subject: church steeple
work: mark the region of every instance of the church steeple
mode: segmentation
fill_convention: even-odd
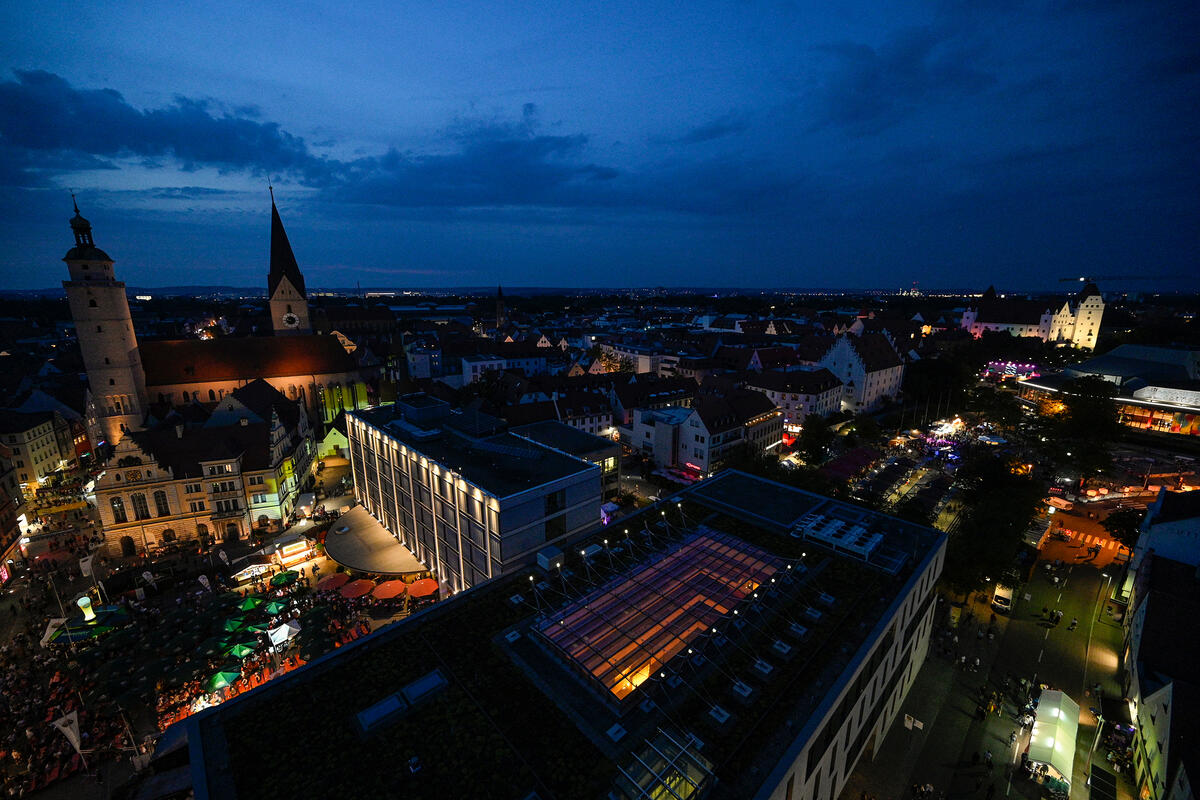
[[[305,284],[278,211],[273,193],[273,187],[269,187],[271,199],[270,269],[268,279],[269,311],[276,334],[310,334],[311,328]]]

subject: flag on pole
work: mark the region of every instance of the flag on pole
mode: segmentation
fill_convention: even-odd
[[[62,733],[68,740],[76,751],[82,756],[81,749],[81,739],[79,726],[77,712],[73,711],[64,716],[53,721],[51,724]]]
[[[80,559],[80,566],[81,574],[86,577],[89,577],[93,575],[93,563],[94,555],[88,555],[88,556]]]

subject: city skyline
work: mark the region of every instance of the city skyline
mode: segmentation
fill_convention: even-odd
[[[301,266],[316,287],[619,286],[870,289],[939,288],[1076,289],[1057,280],[1070,275],[1175,275],[1179,280],[1128,282],[1122,288],[1161,291],[1196,289],[1192,259],[1200,226],[1200,167],[1195,123],[1200,74],[1192,48],[1200,17],[1193,5],[1163,3],[1134,7],[1065,5],[964,9],[937,3],[904,10],[867,4],[835,11],[800,7],[609,8],[596,19],[574,4],[496,14],[480,4],[394,15],[388,6],[360,5],[343,25],[330,25],[319,10],[175,10],[169,17],[119,5],[55,16],[12,7],[0,12],[12,36],[0,65],[0,233],[10,245],[0,284],[9,289],[52,288],[61,278],[72,190],[129,285],[261,285],[267,269],[270,180]]]

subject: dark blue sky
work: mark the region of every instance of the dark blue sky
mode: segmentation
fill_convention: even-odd
[[[1200,287],[1200,4],[1122,1],[865,3],[637,2],[259,4],[205,3],[146,10],[146,3],[3,4],[0,55],[0,285],[15,289],[54,285],[63,277],[72,187],[124,280],[137,284],[264,284],[269,227],[266,178],[273,175],[281,211],[309,286],[674,285],[857,287],[1038,288],[1071,274],[1186,274],[1187,281],[1133,284],[1146,290]]]

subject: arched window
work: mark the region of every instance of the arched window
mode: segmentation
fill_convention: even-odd
[[[161,490],[156,490],[153,495],[156,508],[156,513],[159,517],[171,515],[170,509],[165,491]]]
[[[175,541],[177,537],[174,529],[168,528],[161,531],[161,537],[164,542],[170,542]]]
[[[115,379],[110,378],[109,381],[109,385],[111,386],[115,385]]]
[[[151,518],[145,494],[139,493],[131,495],[131,501],[133,506],[134,514],[136,520],[143,520]]]
[[[98,307],[97,301],[94,299],[90,299],[89,302],[89,307],[94,308]]]
[[[102,327],[101,325],[97,325],[96,328],[96,332],[98,333],[102,332]]]
[[[216,402],[217,399],[215,390],[209,388],[208,392],[209,402]]]
[[[120,497],[113,497],[111,500],[111,505],[115,524],[116,523],[123,523],[127,522],[127,516],[122,498]]]

